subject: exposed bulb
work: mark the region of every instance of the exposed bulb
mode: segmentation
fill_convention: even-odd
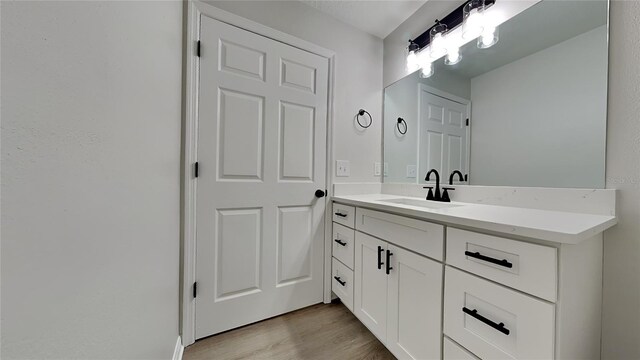
[[[448,49],[447,54],[444,61],[446,65],[454,65],[460,62],[462,58],[460,54],[459,47],[453,47]]]
[[[431,77],[434,73],[434,68],[432,63],[431,62],[427,62],[423,64],[422,63],[420,76],[423,78],[427,78]]]
[[[430,47],[430,55],[432,59],[437,59],[441,57],[446,54],[447,50],[446,49],[446,41],[442,33],[437,33],[439,34],[436,34],[431,42]]]
[[[415,51],[409,51],[406,61],[407,69],[408,73],[412,73],[420,68],[420,63],[419,65],[418,57]]]
[[[488,48],[494,45],[498,42],[498,29],[495,27],[487,27],[483,32],[481,36],[479,37],[477,45],[479,48],[484,49]]]
[[[462,34],[463,38],[468,40],[476,38],[482,34],[484,29],[484,17],[482,12],[477,8],[475,8],[471,10],[470,9],[468,17],[464,21],[463,26],[463,30]]]

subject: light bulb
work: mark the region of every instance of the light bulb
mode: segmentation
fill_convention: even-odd
[[[447,54],[444,61],[446,65],[454,65],[460,62],[462,58],[459,51],[459,47],[453,47],[448,49]]]
[[[430,55],[432,59],[436,59],[446,54],[447,50],[446,49],[446,41],[442,33],[439,33],[435,35],[430,45]]]
[[[483,15],[478,8],[473,8],[475,9],[470,10],[468,17],[464,21],[462,34],[463,38],[468,40],[476,38],[481,35],[484,29],[484,22]]]
[[[419,67],[418,57],[415,51],[409,51],[408,55],[406,60],[407,70],[409,73],[413,73],[414,71],[418,70],[420,66]]]
[[[482,34],[478,40],[477,44],[478,48],[485,49],[490,47],[494,45],[498,42],[499,37],[498,36],[498,27],[487,27]]]
[[[421,65],[421,71],[420,76],[423,78],[428,78],[434,74],[434,68],[432,63],[431,62],[427,62]]]

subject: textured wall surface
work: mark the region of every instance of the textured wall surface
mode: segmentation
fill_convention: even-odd
[[[181,79],[183,6],[179,1],[119,2],[108,1],[36,2],[31,1],[1,2],[1,110],[2,200],[1,301],[2,359],[24,358],[95,359],[171,359],[178,334]]]
[[[604,242],[604,298],[603,321],[603,346],[602,359],[640,359],[640,182],[640,1],[611,1],[608,123],[607,136],[607,162],[606,166],[607,188],[620,189],[617,197],[619,224],[605,233]]]

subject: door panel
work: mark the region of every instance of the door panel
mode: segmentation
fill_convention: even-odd
[[[383,264],[385,260],[384,253],[388,243],[356,231],[356,240],[354,272],[355,276],[354,307],[354,313],[366,327],[384,343],[386,338],[387,314],[387,276],[385,270],[384,264],[378,269],[378,253],[382,250],[380,255]]]
[[[419,125],[418,154],[419,174],[425,174],[432,169],[436,169],[444,178],[455,170],[460,170],[463,174],[468,173],[468,128],[465,123],[468,116],[468,109],[467,105],[432,93],[430,89],[419,83]]]
[[[387,249],[393,254],[390,259],[392,269],[389,274],[388,285],[388,328],[386,345],[393,354],[400,359],[436,359],[440,357],[441,335],[442,279],[443,265],[439,263],[390,244]]]
[[[200,338],[320,302],[323,298],[324,215],[325,199],[316,199],[313,192],[326,189],[326,143],[328,64],[327,59],[212,19],[202,15],[200,34],[201,47],[198,110],[198,148],[199,176],[197,180],[196,273],[198,292],[195,302],[196,312],[196,338]]]

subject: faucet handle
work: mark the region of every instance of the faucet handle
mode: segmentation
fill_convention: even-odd
[[[449,202],[451,201],[449,197],[448,191],[454,191],[455,189],[456,188],[447,187],[443,187],[443,191],[442,200],[444,202]]]
[[[433,187],[434,186],[423,186],[423,189],[429,189],[426,199],[427,200],[434,200]]]

